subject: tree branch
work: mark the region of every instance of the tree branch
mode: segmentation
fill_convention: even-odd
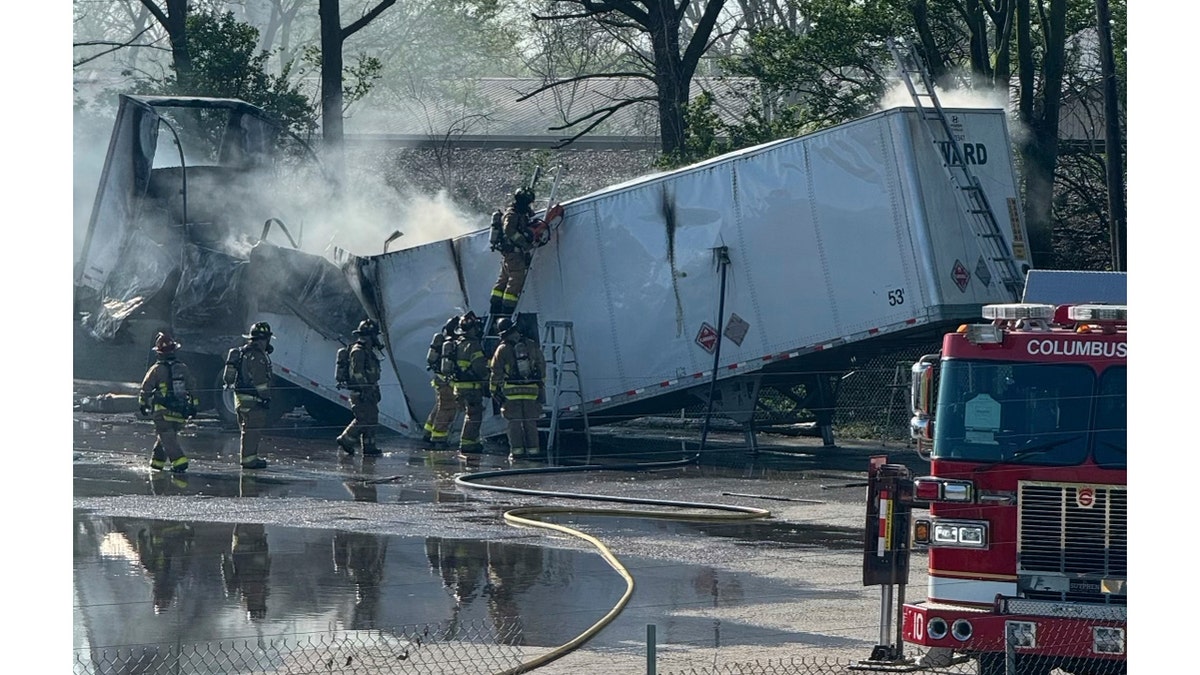
[[[564,130],[574,126],[594,116],[604,113],[604,117],[599,121],[602,121],[614,113],[622,108],[636,103],[651,102],[657,101],[657,97],[653,96],[641,96],[620,100],[610,106],[597,108],[588,113],[560,125],[548,127],[548,130]],[[595,126],[595,122],[593,125],[588,127],[589,129]]]
[[[691,77],[700,58],[707,48],[708,38],[712,33],[724,4],[724,0],[710,0],[706,6],[704,12],[680,61],[688,69],[687,80]]]
[[[630,72],[619,72],[615,73],[587,74],[558,80],[542,86],[526,94],[521,95],[516,101],[522,102],[540,93],[561,85],[583,80],[592,79],[622,77],[635,77],[653,81],[653,78],[644,73]]]
[[[163,27],[168,26],[168,20],[166,15],[153,0],[141,0],[141,2]]]
[[[111,48],[81,59],[73,63],[73,68],[77,67],[119,50],[126,47],[144,47],[166,51],[171,50],[152,44],[134,44],[141,36],[151,29],[151,26],[147,26],[135,35],[125,42],[103,41],[90,41],[73,43],[73,47],[106,46],[110,46]]]
[[[373,8],[354,22],[342,29],[342,37],[343,41],[347,39],[353,34],[364,27],[377,17],[382,12],[393,5],[396,0],[382,0]]]
[[[636,103],[656,100],[648,97],[626,100],[605,108],[598,109],[585,116],[561,126],[550,127],[549,130],[562,130],[575,125],[590,117],[603,113],[603,115],[577,133],[552,145],[550,149],[560,149],[573,142],[589,132],[624,107]]]

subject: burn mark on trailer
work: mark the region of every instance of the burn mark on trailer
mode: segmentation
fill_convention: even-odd
[[[677,225],[676,214],[676,208],[673,195],[664,183],[661,195],[662,199],[661,208],[666,227],[667,247],[667,256],[671,273],[671,280],[676,306],[677,337],[682,334],[683,326],[683,316],[681,300],[678,288],[675,255],[675,237]]]
[[[470,300],[464,275],[462,265],[462,260],[459,246],[461,241],[465,241],[465,239],[453,239],[450,241],[451,255],[463,297],[466,299],[466,308],[470,310]]]

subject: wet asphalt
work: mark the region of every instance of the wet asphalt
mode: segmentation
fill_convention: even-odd
[[[738,433],[715,431],[695,462],[699,434],[693,429],[631,427],[595,429],[590,447],[578,436],[563,437],[557,465],[603,464],[617,468],[559,473],[530,472],[489,478],[479,483],[522,490],[518,493],[481,489],[455,480],[471,474],[546,466],[508,460],[503,446],[491,442],[480,459],[461,460],[454,451],[433,451],[408,438],[380,435],[381,457],[345,456],[332,441],[340,429],[322,428],[300,411],[284,417],[259,448],[270,467],[246,472],[237,465],[238,435],[203,414],[181,434],[191,465],[184,476],[148,470],[153,426],[133,413],[76,411],[73,415],[73,632],[75,650],[271,635],[307,634],[326,630],[457,624],[472,627],[516,626],[521,644],[543,650],[565,643],[599,620],[620,597],[626,585],[589,543],[563,534],[505,523],[504,512],[523,506],[578,507],[581,511],[548,517],[602,540],[636,581],[635,593],[621,614],[581,649],[537,670],[541,672],[645,672],[647,626],[655,626],[659,672],[768,658],[865,659],[880,638],[880,588],[861,585],[867,458],[882,453],[921,472],[924,464],[905,446],[839,440],[838,447],[824,448],[818,439],[761,434],[758,454],[749,453]],[[769,509],[767,518],[726,522],[707,518],[680,520],[638,517],[637,511],[664,510],[647,504],[621,504],[618,497]],[[913,600],[924,593],[923,560],[914,556],[907,594]],[[585,509],[621,509],[621,515],[598,515]],[[77,382],[76,400],[89,393]]]

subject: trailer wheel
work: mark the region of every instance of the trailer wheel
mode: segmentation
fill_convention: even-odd
[[[353,417],[350,410],[319,396],[309,393],[305,394],[302,405],[309,416],[320,425],[339,428],[339,430],[347,425]]]
[[[213,386],[215,410],[223,428],[228,429],[238,429],[238,423],[234,398],[233,390],[225,388],[222,371],[218,371],[215,377]]]
[[[293,410],[298,404],[299,397],[297,387],[277,377],[272,382],[272,401],[268,416],[267,427],[275,427],[282,417]],[[215,401],[216,412],[223,428],[228,429],[238,429],[238,421],[233,390],[225,388],[222,376],[219,372],[214,383],[214,390],[220,392]]]

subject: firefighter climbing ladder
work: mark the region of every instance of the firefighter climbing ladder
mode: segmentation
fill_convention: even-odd
[[[573,321],[546,321],[544,327],[544,336],[541,344],[549,372],[549,379],[552,390],[552,399],[549,406],[551,414],[547,448],[547,457],[551,464],[557,463],[555,452],[557,444],[561,409],[570,402],[564,401],[564,396],[573,396],[579,399],[579,409],[582,415],[588,450],[587,463],[591,461],[591,443],[589,422],[582,398],[582,385],[574,343],[573,330]]]
[[[930,138],[938,150],[944,150],[944,165],[952,183],[963,196],[971,223],[989,267],[997,268],[1001,282],[1012,295],[1015,302],[1022,297],[1023,280],[980,183],[963,160],[964,155],[942,108],[923,62],[913,46],[900,40],[888,39],[888,46]]]

